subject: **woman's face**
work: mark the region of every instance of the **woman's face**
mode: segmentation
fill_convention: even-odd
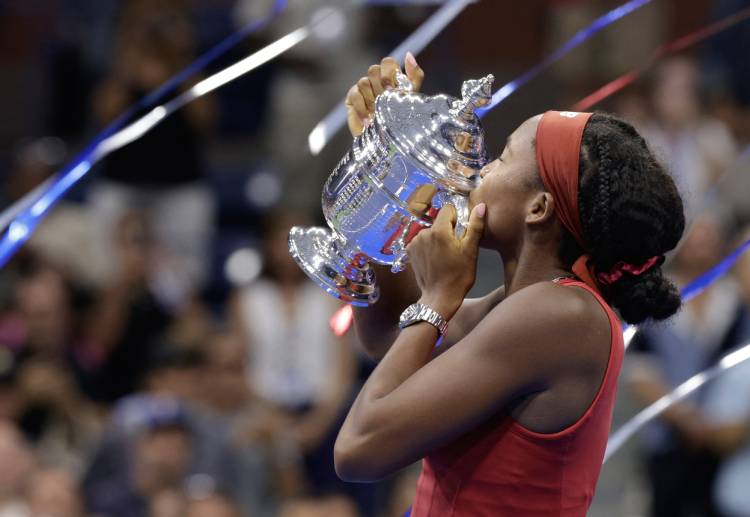
[[[501,249],[514,244],[523,232],[526,213],[531,195],[537,192],[537,186],[540,182],[537,170],[534,143],[537,127],[541,116],[536,116],[527,120],[509,136],[504,147],[496,159],[483,168],[481,175],[482,179],[478,188],[470,193],[470,203],[472,207],[483,202],[487,205],[486,226],[481,245],[486,248]]]

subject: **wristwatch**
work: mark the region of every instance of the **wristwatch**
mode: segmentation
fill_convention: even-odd
[[[424,321],[434,326],[438,331],[440,335],[439,341],[443,339],[448,327],[448,321],[438,313],[427,305],[419,303],[415,303],[406,308],[402,313],[399,320],[399,328],[404,328],[421,321]]]

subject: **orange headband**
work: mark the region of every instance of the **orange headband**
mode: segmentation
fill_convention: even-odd
[[[563,225],[573,236],[582,248],[585,248],[578,207],[579,167],[580,148],[584,129],[592,113],[547,111],[539,122],[536,134],[536,158],[542,181],[545,187],[554,197],[557,216]]]

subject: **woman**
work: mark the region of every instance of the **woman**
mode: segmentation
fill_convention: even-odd
[[[621,326],[610,305],[629,323],[670,317],[681,304],[675,287],[661,274],[662,255],[676,245],[684,228],[683,204],[671,178],[655,160],[643,140],[629,124],[608,115],[552,112],[526,120],[510,137],[500,156],[482,170],[482,183],[471,195],[470,226],[461,241],[454,237],[455,210],[441,210],[433,227],[420,233],[408,246],[413,281],[406,275],[387,277],[379,270],[383,299],[373,307],[354,312],[359,338],[374,356],[385,355],[357,397],[339,434],[334,453],[339,475],[348,480],[369,481],[380,478],[424,457],[413,510],[413,516],[584,515],[592,500],[607,440],[623,349]],[[375,95],[393,83],[397,62],[387,58],[349,91],[350,128],[356,133],[371,110]],[[498,250],[503,260],[506,286],[477,301],[463,299],[474,281],[478,246]],[[396,314],[418,299],[438,326],[411,316],[399,333]],[[406,74],[419,86],[423,75],[412,56],[407,57]],[[449,329],[436,350],[441,318],[449,322]]]

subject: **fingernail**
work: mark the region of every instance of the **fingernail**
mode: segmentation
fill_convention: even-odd
[[[414,68],[418,67],[418,65],[415,57],[411,52],[407,52],[405,58],[406,63],[410,65],[410,67]]]
[[[486,204],[484,203],[479,203],[475,208],[475,210],[477,214],[480,218],[484,218],[486,211]]]

